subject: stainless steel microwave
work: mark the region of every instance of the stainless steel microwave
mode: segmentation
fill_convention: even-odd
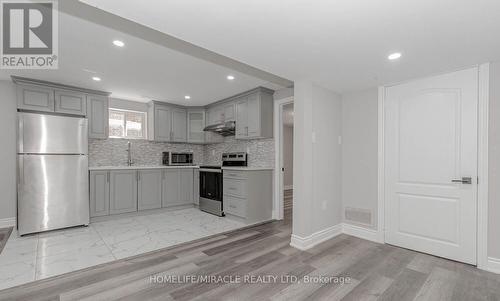
[[[164,152],[163,153],[163,159],[162,161],[163,165],[192,165],[193,163],[193,153],[186,152],[184,153]]]

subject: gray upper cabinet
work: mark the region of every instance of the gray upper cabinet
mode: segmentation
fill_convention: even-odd
[[[46,87],[34,85],[17,84],[17,99],[18,109],[48,112],[54,112],[54,89]]]
[[[87,112],[87,107],[86,94],[67,90],[55,90],[55,112],[62,113],[85,116]]]
[[[235,132],[236,139],[246,139],[248,136],[248,102],[247,97],[243,97],[236,102],[236,134]]]
[[[224,107],[222,106],[214,106],[216,107],[212,107],[207,110],[207,125],[212,125],[219,124],[223,122],[224,122]]]
[[[187,142],[190,143],[205,143],[205,133],[203,130],[205,127],[205,112],[202,108],[198,110],[188,110],[187,113]]]
[[[108,138],[109,132],[108,128],[109,122],[109,104],[108,97],[99,95],[86,95],[87,109],[87,115],[89,122],[89,138],[105,139]]]
[[[187,142],[188,138],[188,129],[187,110],[179,107],[167,105],[154,101],[149,104],[148,117],[148,123],[149,139],[151,140],[165,142]]]
[[[258,94],[252,94],[247,97],[247,104],[248,102],[247,109],[248,117],[246,118],[247,124],[247,131],[248,137],[260,137],[261,116],[260,107],[261,103],[259,97],[261,96]]]
[[[138,210],[155,209],[162,207],[162,170],[139,170],[138,173]]]
[[[272,91],[265,89],[259,89],[259,91],[252,93],[240,98],[236,102],[236,139],[248,139],[273,138],[273,115],[274,105]]]
[[[90,120],[89,123],[94,122],[95,131],[89,130],[89,137],[94,138],[107,138],[108,111],[108,99],[109,93],[101,91],[82,88],[20,77],[12,76],[12,78],[17,87],[17,102],[19,110],[25,110],[43,112],[50,112],[82,116],[88,116]],[[91,99],[98,103],[91,103]]]
[[[110,193],[109,186],[109,171],[90,171],[90,217],[106,216],[109,215],[109,199]]]
[[[115,170],[110,172],[110,214],[116,214],[132,212],[137,211],[137,171],[133,170]]]
[[[230,103],[224,105],[224,121],[234,121],[236,120],[235,111],[235,104],[234,102],[230,102]]]
[[[172,121],[172,111],[170,107],[156,103],[157,102],[153,102],[149,104],[148,117],[148,123],[149,139],[156,141],[167,142],[171,141],[172,135],[172,129],[171,125]]]
[[[187,142],[187,111],[184,109],[174,108],[172,111],[172,142]]]

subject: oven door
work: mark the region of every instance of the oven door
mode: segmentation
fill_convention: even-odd
[[[200,169],[200,195],[199,204],[200,210],[220,216],[224,216],[222,202],[222,170],[206,170]]]
[[[200,170],[200,197],[213,200],[222,201],[222,175],[221,170],[209,170],[211,171]]]

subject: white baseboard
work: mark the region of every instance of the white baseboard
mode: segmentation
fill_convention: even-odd
[[[345,223],[343,223],[342,226],[342,232],[348,235],[349,235],[363,239],[380,243],[383,243],[380,238],[379,232],[376,230],[363,227]]]
[[[488,257],[488,261],[486,270],[493,273],[500,274],[500,259],[491,257]]]
[[[342,232],[342,224],[336,225],[317,232],[310,235],[306,237],[302,237],[292,234],[291,241],[290,245],[293,247],[303,251],[311,248],[323,242],[341,234]]]
[[[0,228],[13,227],[17,226],[16,225],[16,218],[14,217],[10,218],[8,218],[0,219]]]

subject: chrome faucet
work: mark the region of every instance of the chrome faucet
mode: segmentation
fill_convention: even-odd
[[[128,140],[127,145],[128,160],[127,162],[128,166],[132,166],[133,164],[131,148],[131,142],[129,141]]]

